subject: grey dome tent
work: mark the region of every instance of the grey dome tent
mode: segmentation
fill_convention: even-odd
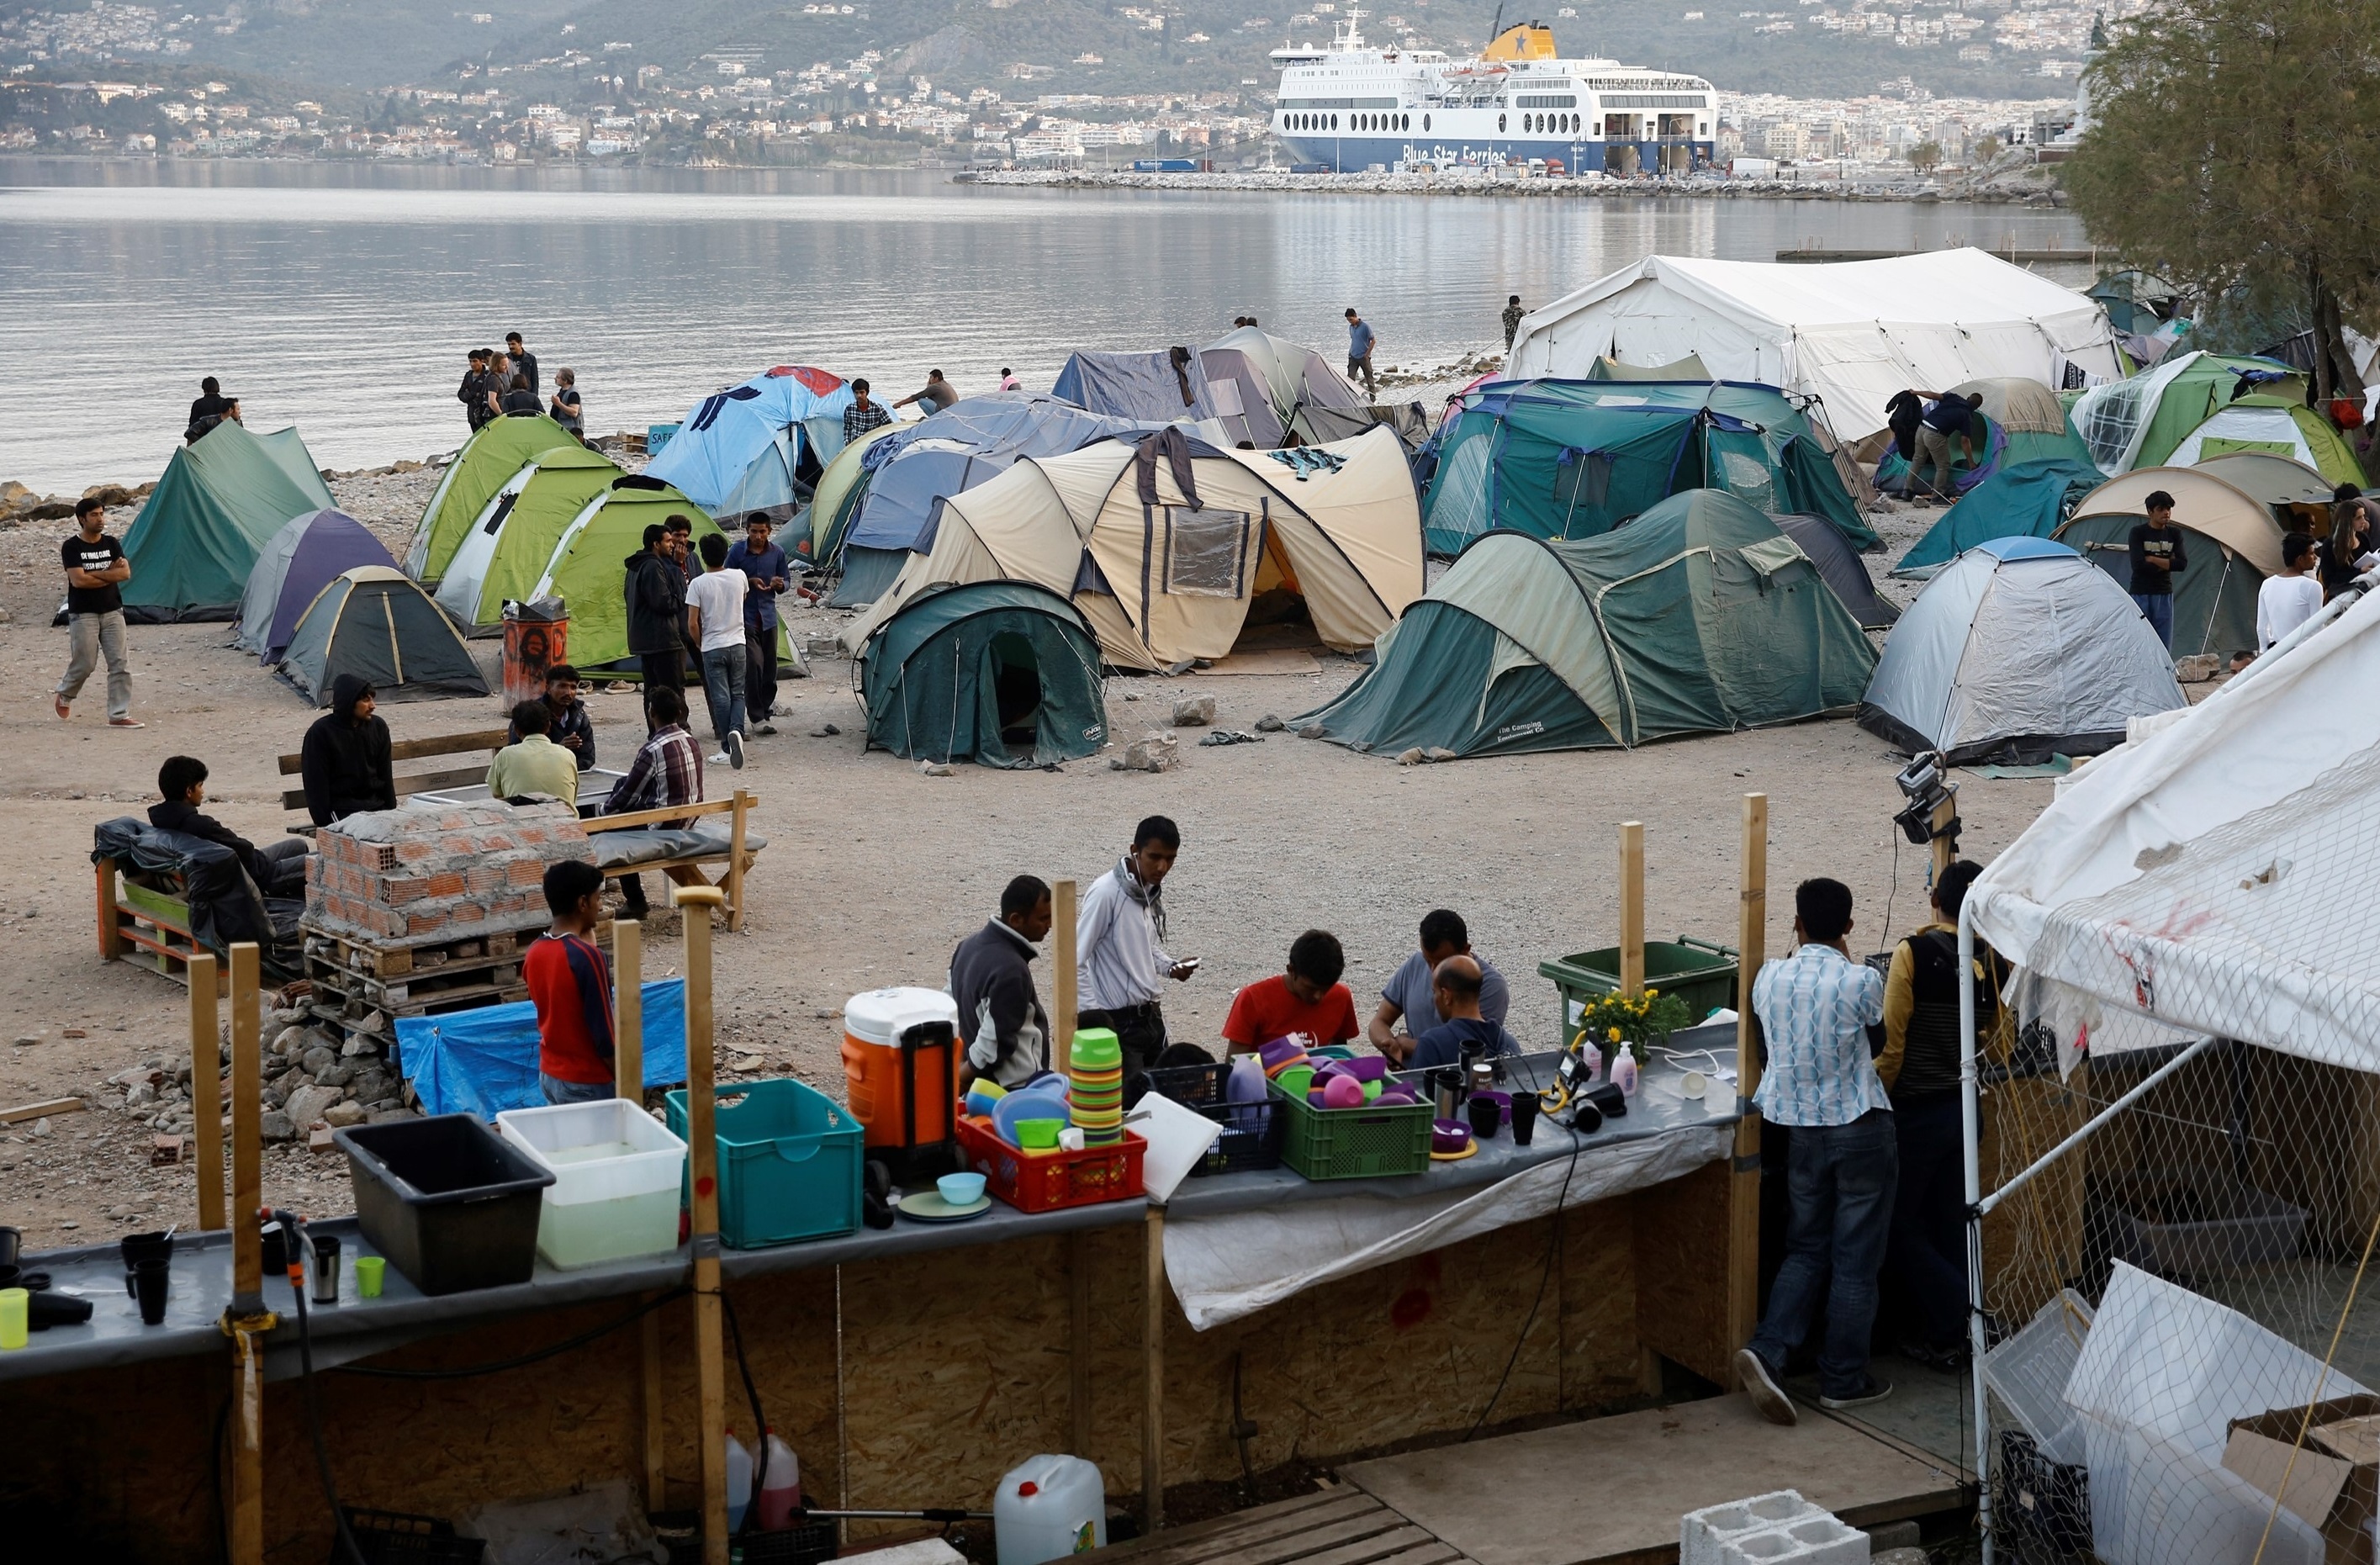
[[[1937,574],[1894,627],[1860,707],[1861,726],[1910,751],[1937,750],[1952,765],[1991,758],[2031,764],[2055,754],[2093,755],[2123,741],[2128,720],[2185,706],[2169,655],[2138,608],[2116,580],[2065,544],[2023,536],[1994,540],[1962,552]]]
[[[1062,596],[1036,583],[990,579],[939,588],[911,599],[875,630],[858,655],[857,675],[867,716],[867,743],[906,758],[946,761],[971,758],[985,766],[1022,769],[1095,754],[1106,739],[1099,643],[1079,611]]]
[[[353,567],[370,564],[395,569],[395,563],[381,541],[360,523],[342,511],[325,508],[294,517],[266,543],[249,576],[235,646],[255,652],[263,663],[273,663],[289,644],[297,624],[316,597],[334,579]]]
[[[1872,577],[1861,557],[1832,522],[1820,515],[1787,514],[1770,517],[1781,530],[1803,549],[1822,577],[1864,630],[1880,630],[1891,626],[1900,615],[1900,608],[1876,594]]]
[[[1216,413],[1197,355],[1188,348],[1177,346],[1150,352],[1076,352],[1068,358],[1052,387],[1051,394],[1094,413],[1158,423],[1211,419]]]
[[[323,588],[298,622],[281,662],[280,673],[318,707],[326,703],[334,678],[351,673],[370,682],[382,700],[490,695],[490,687],[453,623],[412,579],[387,566],[361,566],[346,571]]]

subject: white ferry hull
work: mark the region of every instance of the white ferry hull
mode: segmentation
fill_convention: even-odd
[[[1465,138],[1286,132],[1276,129],[1276,136],[1293,162],[1304,165],[1320,164],[1334,172],[1362,172],[1375,165],[1394,169],[1397,164],[1494,165],[1524,164],[1532,160],[1559,161],[1568,173],[1597,172],[1619,176],[1688,173],[1715,166],[1716,143],[1706,140],[1610,141],[1600,140],[1494,136]],[[1633,165],[1624,150],[1633,151]]]

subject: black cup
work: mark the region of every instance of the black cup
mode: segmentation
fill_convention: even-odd
[[[1523,1091],[1513,1094],[1512,1109],[1512,1137],[1517,1146],[1528,1146],[1533,1142],[1534,1129],[1542,1105],[1535,1092]]]
[[[142,1259],[135,1265],[128,1280],[128,1286],[138,1303],[142,1321],[146,1325],[159,1325],[164,1321],[170,1276],[170,1263],[166,1258]]]
[[[124,1236],[118,1245],[128,1274],[144,1260],[158,1260],[170,1261],[172,1240],[169,1232],[160,1231]]]
[[[1483,1143],[1494,1139],[1502,1116],[1502,1107],[1493,1099],[1483,1097],[1474,1097],[1468,1100],[1467,1110],[1475,1139]]]
[[[19,1262],[21,1241],[20,1231],[13,1227],[0,1226],[0,1269],[14,1269]]]

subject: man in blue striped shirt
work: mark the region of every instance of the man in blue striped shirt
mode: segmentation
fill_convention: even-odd
[[[1822,1306],[1828,1324],[1818,1360],[1821,1407],[1835,1411],[1881,1401],[1891,1386],[1868,1371],[1868,1351],[1897,1180],[1897,1144],[1888,1097],[1872,1062],[1866,1030],[1883,1022],[1883,976],[1851,959],[1845,940],[1852,926],[1851,892],[1838,880],[1813,878],[1795,889],[1794,953],[1763,966],[1752,987],[1753,1005],[1766,1037],[1767,1059],[1755,1100],[1765,1119],[1790,1129],[1788,1252],[1754,1341],[1736,1355],[1736,1368],[1748,1395],[1770,1421],[1791,1425],[1798,1413],[1780,1384],[1789,1355],[1803,1343]]]

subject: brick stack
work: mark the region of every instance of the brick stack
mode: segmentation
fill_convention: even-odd
[[[543,925],[549,917],[541,889],[545,868],[554,861],[594,858],[574,809],[559,801],[518,806],[493,801],[480,804],[421,806],[356,815],[320,830],[310,866],[304,928],[373,943],[405,944],[466,938]]]

